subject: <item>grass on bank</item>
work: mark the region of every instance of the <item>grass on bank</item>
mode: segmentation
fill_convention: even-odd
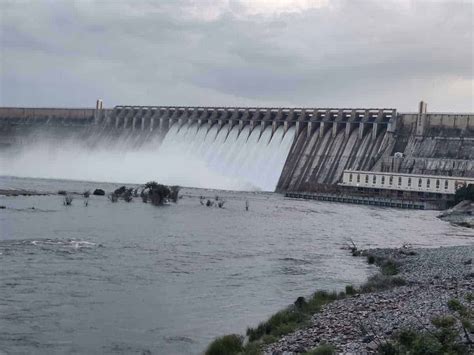
[[[411,329],[406,329],[397,334],[393,339],[380,345],[378,350],[379,354],[384,355],[413,354],[413,355],[430,354],[434,355],[451,354],[472,354],[474,349],[474,340],[472,335],[474,331],[474,317],[472,309],[472,303],[474,299],[473,294],[467,294],[465,303],[460,302],[458,299],[451,299],[448,303],[448,307],[451,313],[447,315],[435,317],[431,321],[434,329],[426,329],[423,331],[418,331]]]
[[[369,263],[373,263],[380,267],[380,273],[370,277],[366,283],[361,286],[359,290],[351,285],[347,285],[344,292],[337,293],[335,292],[317,291],[308,299],[300,296],[293,304],[271,316],[268,320],[261,323],[256,328],[248,328],[246,333],[248,340],[245,345],[245,338],[241,336],[233,334],[217,338],[211,343],[205,353],[207,355],[234,355],[238,354],[247,355],[256,355],[261,354],[261,346],[276,342],[279,338],[307,325],[313,315],[321,310],[323,306],[334,301],[355,295],[358,293],[365,293],[379,291],[406,284],[405,280],[397,275],[399,271],[399,263],[392,259],[380,257],[368,254],[367,258]],[[328,344],[322,344],[321,346],[312,350],[307,354],[314,355],[318,355],[331,354],[335,353],[334,348]]]
[[[364,293],[386,290],[394,287],[406,285],[406,281],[402,277],[396,276],[399,272],[400,263],[392,258],[386,258],[373,255],[369,253],[367,256],[367,263],[379,266],[380,272],[370,277],[366,283],[361,286],[360,291]]]
[[[272,316],[266,321],[261,323],[255,328],[247,328],[247,335],[250,342],[262,339],[265,336],[275,337],[278,338],[295,330],[298,328],[307,324],[313,314],[318,312],[321,310],[322,306],[335,300],[346,297],[344,293],[338,294],[334,292],[330,293],[323,291],[319,291],[315,293],[307,300],[303,297],[299,297],[294,304],[281,311],[278,312]]]
[[[213,341],[208,348],[206,352],[207,355],[228,355],[241,353],[244,350],[243,341],[244,340],[242,336],[235,334],[227,335],[218,338]]]
[[[335,300],[345,298],[346,292],[335,293],[337,292],[316,291],[308,300],[303,297],[299,297],[293,304],[271,316],[267,321],[260,323],[256,328],[248,328],[246,334],[248,338],[248,342],[244,346],[244,337],[235,334],[223,336],[216,339],[210,344],[205,353],[207,355],[232,355],[236,354],[251,355],[257,355],[261,353],[261,346],[275,342],[281,337],[294,331],[308,324],[312,315],[320,311],[323,306]],[[328,352],[333,347],[325,345],[312,351],[308,354],[317,355],[332,354],[335,352]],[[356,291],[351,285],[345,288],[352,294]]]

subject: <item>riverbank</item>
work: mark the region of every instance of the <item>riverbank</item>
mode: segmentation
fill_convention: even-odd
[[[465,304],[474,291],[474,245],[428,249],[413,249],[409,248],[389,249],[372,249],[354,253],[367,258],[367,262],[377,264],[380,268],[380,273],[373,276],[356,291],[350,285],[343,294],[317,292],[307,300],[300,298],[285,310],[279,312],[258,327],[247,332],[250,343],[234,353],[253,354],[288,354],[310,353],[321,346],[325,347],[326,353],[377,353],[381,344],[391,341],[402,331],[409,329],[419,333],[434,331],[432,319],[454,313],[449,309],[448,302],[455,299]],[[311,308],[316,310],[309,320],[304,320],[306,308]],[[286,326],[294,327],[282,335],[276,334]],[[299,324],[295,324],[294,319],[303,319]],[[463,340],[461,331],[458,336],[461,344]],[[468,303],[469,309],[472,313],[472,303]],[[258,337],[254,335],[259,331]]]
[[[452,223],[452,224],[470,228],[474,228],[474,202],[472,201],[466,200],[461,202],[452,208],[445,211],[441,213],[438,217],[443,220]]]
[[[304,353],[325,343],[330,343],[339,353],[376,353],[379,345],[390,339],[400,330],[409,328],[420,331],[432,328],[431,319],[450,313],[447,302],[451,299],[463,299],[474,290],[474,246],[465,246],[430,249],[417,249],[408,251],[404,249],[379,249],[363,252],[373,257],[394,260],[397,265],[397,277],[404,280],[407,284],[386,290],[357,294],[352,297],[337,300],[323,307],[322,311],[314,315],[309,326],[282,337],[279,341],[264,348],[265,354],[282,354]]]

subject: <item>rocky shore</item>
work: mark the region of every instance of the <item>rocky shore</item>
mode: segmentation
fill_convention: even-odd
[[[431,249],[375,249],[365,253],[374,257],[387,258],[396,261],[398,270],[397,276],[406,281],[406,285],[395,287],[387,290],[356,294],[351,297],[337,300],[324,306],[321,312],[315,314],[312,318],[309,326],[282,337],[275,343],[268,345],[263,349],[265,354],[291,354],[304,353],[325,343],[333,344],[338,353],[376,353],[378,346],[400,330],[409,328],[422,331],[431,328],[431,318],[449,313],[447,303],[451,298],[464,299],[467,294],[474,292],[474,245]]]
[[[449,222],[453,224],[462,226],[470,228],[474,228],[474,202],[467,200],[461,202],[452,208],[445,211],[441,213],[438,217],[443,220]]]

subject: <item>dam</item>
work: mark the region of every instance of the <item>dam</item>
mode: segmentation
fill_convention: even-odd
[[[99,179],[114,179],[114,171],[121,181],[154,179],[188,186],[286,192],[291,191],[317,191],[338,184],[346,170],[474,177],[474,114],[428,113],[423,102],[417,113],[400,113],[394,108],[296,108],[153,106],[117,106],[105,109],[99,99],[95,108],[85,109],[34,108],[0,108],[0,151],[2,175],[49,176],[25,168],[34,161],[49,164],[48,154],[54,155],[58,170],[63,166],[64,178],[75,178],[71,171],[77,168],[77,177],[94,178],[93,173],[87,175],[88,170],[103,171]],[[121,178],[122,171],[129,171],[130,175]]]

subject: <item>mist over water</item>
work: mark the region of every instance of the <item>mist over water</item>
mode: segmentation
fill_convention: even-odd
[[[262,133],[259,127],[252,130],[245,126],[240,133],[237,125],[229,130],[228,124],[221,127],[191,123],[180,127],[175,123],[163,138],[159,133],[125,130],[119,133],[102,130],[85,134],[68,134],[60,135],[45,131],[36,131],[20,144],[0,153],[0,175],[97,181],[141,183],[151,180],[156,180],[162,183],[194,187],[234,190],[253,190],[274,191],[295,135],[294,128],[290,128],[285,134],[281,126],[272,135],[272,129],[268,126]]]

